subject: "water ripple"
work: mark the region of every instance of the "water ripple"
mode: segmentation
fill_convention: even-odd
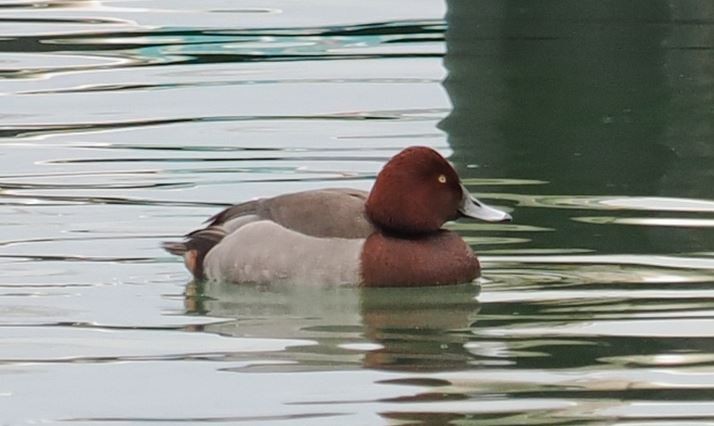
[[[326,120],[348,121],[357,120],[418,120],[431,119],[431,117],[420,117],[420,115],[433,114],[436,110],[396,110],[394,111],[382,111],[299,116],[301,115],[287,116],[220,116],[162,119],[115,122],[77,123],[63,125],[59,124],[7,125],[0,126],[0,138],[33,138],[50,136],[56,134],[108,131],[141,127],[170,125],[184,123],[262,121],[298,121],[313,120],[317,121]]]
[[[670,197],[604,196],[569,195],[541,195],[513,194],[490,194],[491,198],[516,201],[518,206],[557,209],[615,210],[623,211],[634,210],[659,211],[664,212],[672,211],[681,212],[714,212],[714,201],[703,199],[693,199]]]
[[[396,58],[438,58],[443,55],[440,46],[445,28],[443,21],[399,21],[357,25],[302,28],[249,29],[243,30],[213,28],[200,30],[168,28],[153,28],[149,31],[138,28],[117,32],[105,32],[68,34],[59,38],[55,35],[17,37],[0,39],[0,50],[14,56],[32,50],[35,56],[41,57],[39,52],[46,52],[44,58],[62,62],[68,62],[66,54],[52,52],[81,51],[86,55],[115,63],[111,65],[80,66],[67,64],[60,67],[50,64],[30,68],[19,66],[0,69],[0,78],[36,79],[60,73],[119,68],[177,64],[182,65],[258,62],[353,60]],[[425,52],[423,47],[414,49],[414,43],[432,43],[438,47],[432,52]],[[404,51],[374,49],[385,44],[406,46]],[[94,24],[91,19],[73,23]],[[110,20],[100,20],[103,24],[118,23]],[[25,22],[25,18],[19,18],[18,22]]]

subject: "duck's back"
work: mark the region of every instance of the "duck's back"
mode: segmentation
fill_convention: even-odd
[[[292,193],[269,198],[255,200],[229,207],[210,219],[209,227],[219,225],[232,230],[235,226],[234,221],[240,226],[244,225],[247,217],[257,220],[267,220],[272,221],[284,227],[309,236],[332,238],[367,238],[375,229],[365,216],[365,203],[368,193],[360,190],[345,188],[333,188]]]

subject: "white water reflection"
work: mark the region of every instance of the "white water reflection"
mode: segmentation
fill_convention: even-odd
[[[634,217],[622,218],[614,217],[601,216],[597,217],[574,217],[573,220],[587,223],[598,224],[609,224],[630,225],[651,226],[678,227],[703,228],[710,227],[714,227],[714,219],[682,218],[641,218]]]
[[[522,207],[534,207],[568,209],[603,210],[619,210],[626,211],[631,210],[635,211],[642,210],[653,212],[659,211],[664,212],[714,212],[714,201],[697,199],[650,197],[623,197],[601,196],[567,195],[543,195],[533,196],[521,194],[493,194],[489,196],[496,199],[515,201]]]
[[[215,357],[230,354],[253,352],[260,353],[285,350],[289,346],[308,346],[316,343],[304,340],[252,339],[248,338],[234,339],[208,334],[143,330],[130,330],[91,328],[55,327],[33,327],[31,336],[27,336],[25,328],[2,327],[2,339],[6,346],[0,353],[0,363],[78,362],[96,360],[133,360]],[[161,341],[161,345],[152,345],[157,341]]]
[[[662,268],[705,269],[714,271],[714,259],[707,257],[674,256],[630,255],[622,254],[624,255],[568,255],[546,256],[493,256],[483,257],[486,262],[508,262],[524,264],[542,263],[543,264],[591,264],[614,265],[611,270],[616,272],[618,268],[616,265],[643,265]]]
[[[599,336],[636,336],[646,338],[660,337],[695,338],[714,338],[714,318],[699,319],[694,318],[688,319],[662,320],[658,319],[636,320],[624,320],[572,322],[566,325],[549,323],[538,327],[537,323],[526,327],[516,327],[494,328],[477,332],[479,336],[500,337],[520,337],[537,336],[546,338],[550,337]],[[709,311],[707,316],[714,316],[714,309]]]

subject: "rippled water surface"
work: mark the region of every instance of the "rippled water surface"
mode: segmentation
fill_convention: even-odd
[[[482,0],[307,1],[151,0],[0,1],[0,424],[80,424],[197,423],[226,424],[603,424],[654,425],[711,424],[714,418],[714,8],[708,0],[568,1]],[[514,214],[513,224],[491,225],[463,222],[451,224],[481,256],[486,271],[478,284],[452,288],[386,289],[257,287],[192,282],[179,260],[161,251],[158,243],[189,231],[226,204],[291,191],[340,185],[368,189],[382,164],[401,148],[417,144],[435,147],[452,159],[471,191]]]

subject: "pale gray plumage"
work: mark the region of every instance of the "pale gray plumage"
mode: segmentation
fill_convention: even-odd
[[[236,230],[230,233],[208,252],[203,263],[206,278],[215,280],[239,282],[268,283],[286,281],[309,285],[325,285],[356,284],[360,283],[359,268],[361,250],[365,240],[358,238],[323,238],[306,235],[286,228],[272,221],[260,220],[245,224]]]

